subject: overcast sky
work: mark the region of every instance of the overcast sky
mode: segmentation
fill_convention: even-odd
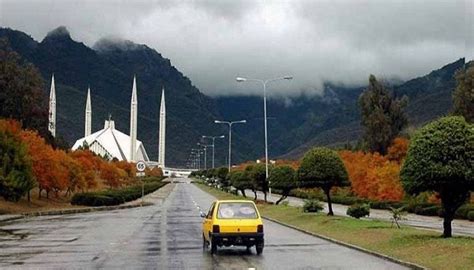
[[[276,82],[269,86],[269,91],[278,95],[296,95],[302,92],[313,93],[320,91],[322,83],[326,81],[348,85],[365,85],[370,73],[386,78],[408,79],[425,74],[461,57],[472,59],[474,55],[473,0],[457,0],[335,1],[239,1],[235,0],[189,1],[124,1],[10,0],[0,0],[0,26],[24,31],[40,42],[49,31],[61,25],[67,26],[73,39],[92,47],[97,40],[104,37],[122,38],[145,44],[157,50],[188,77],[204,93],[213,95],[261,93],[261,85],[235,82],[235,76],[263,78],[285,75],[294,75],[294,81]]]

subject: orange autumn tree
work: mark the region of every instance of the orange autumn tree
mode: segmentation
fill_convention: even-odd
[[[149,169],[148,166],[145,170],[145,174],[146,176],[157,177],[163,177],[163,173],[162,169],[158,167],[154,167],[153,169]]]
[[[405,138],[400,137],[396,137],[389,148],[386,156],[389,160],[398,162],[399,163],[404,160],[407,154],[409,144],[409,140]]]
[[[60,150],[54,150],[50,145],[46,144],[45,140],[34,131],[27,130],[21,132],[20,136],[23,142],[27,145],[28,153],[31,158],[33,172],[38,183],[39,193],[39,197],[41,197],[42,190],[46,192],[46,197],[49,198],[49,193],[53,190],[56,194],[60,191],[68,187],[68,175],[67,171],[61,163],[61,157]]]
[[[126,161],[115,161],[117,162],[113,162],[116,167],[125,171],[127,179],[124,180],[129,180],[135,178],[136,174],[136,164],[134,163],[130,163]]]
[[[77,150],[70,153],[71,157],[77,161],[81,167],[84,176],[85,186],[81,188],[81,190],[95,188],[98,184],[97,180],[98,176],[101,166],[102,162],[106,162],[101,159],[102,158],[97,157],[94,153],[88,150]]]
[[[366,153],[359,151],[355,152],[347,151],[342,151],[339,153],[345,165],[348,172],[352,190],[357,196],[375,200],[399,201],[404,197],[404,192],[400,182],[399,176],[401,163],[406,155],[406,150],[408,146],[408,140],[401,138],[397,138],[389,148],[386,156],[383,156],[378,153]]]
[[[125,171],[116,167],[113,163],[105,162],[101,164],[100,173],[100,177],[104,182],[105,184],[111,188],[116,188],[121,186],[122,184],[122,179],[126,177],[127,175]]]

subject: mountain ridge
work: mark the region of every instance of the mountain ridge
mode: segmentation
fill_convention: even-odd
[[[93,130],[101,129],[110,112],[116,121],[117,128],[126,133],[129,128],[129,105],[133,76],[137,76],[139,111],[138,138],[144,142],[149,155],[153,160],[157,153],[158,113],[161,88],[165,88],[168,114],[167,135],[167,160],[171,166],[183,166],[191,148],[197,148],[196,143],[203,135],[227,135],[228,130],[225,126],[213,124],[214,120],[247,120],[247,124],[235,126],[233,130],[233,161],[238,162],[262,157],[264,152],[263,127],[263,99],[258,96],[230,96],[210,97],[202,93],[183,73],[173,66],[170,60],[146,45],[115,38],[104,38],[97,41],[92,48],[83,43],[73,40],[65,27],[60,27],[51,31],[42,41],[38,42],[24,32],[0,27],[0,36],[8,39],[13,50],[17,51],[23,58],[38,67],[45,81],[45,92],[49,91],[50,76],[54,72],[57,85],[58,105],[58,131],[71,143],[82,136],[86,88],[91,86],[93,113]],[[268,98],[269,149],[270,157],[297,158],[306,150],[315,145],[337,146],[349,141],[354,142],[361,137],[360,116],[357,104],[358,97],[365,87],[345,87],[327,82],[321,95],[291,97],[291,104],[282,99]],[[432,119],[448,113],[451,107],[451,92],[455,85],[453,74],[465,64],[465,59],[461,58],[427,74],[390,87],[396,96],[408,95],[410,100],[407,110],[411,124],[417,126]],[[216,143],[216,164],[223,165],[227,163],[227,142],[219,139]]]

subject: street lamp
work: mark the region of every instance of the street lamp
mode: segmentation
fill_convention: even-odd
[[[235,124],[245,124],[246,122],[246,120],[234,121],[225,121],[215,120],[214,123],[219,124],[227,124],[229,127],[229,148],[228,155],[229,153],[228,162],[228,170],[230,173],[231,167],[231,147],[232,129],[232,125]]]
[[[195,153],[197,155],[197,159],[198,165],[197,163],[198,167],[198,170],[201,170],[201,161],[200,163],[201,159],[200,156],[202,152],[202,150],[200,149],[192,149],[193,153]]]
[[[212,167],[214,170],[215,166],[214,160],[215,158],[215,139],[218,138],[225,138],[225,136],[224,135],[218,136],[207,136],[203,135],[202,138],[205,139],[212,139],[212,146],[211,144],[212,150]]]
[[[207,147],[209,147],[212,145],[205,145],[198,142],[197,145],[201,146],[202,148],[203,146],[204,152],[204,169],[207,170]]]
[[[264,123],[265,145],[265,156],[266,176],[266,180],[268,181],[269,172],[268,169],[268,141],[267,120],[267,116],[266,95],[266,84],[270,82],[281,80],[291,80],[294,78],[291,76],[282,76],[284,77],[279,77],[265,80],[248,78],[240,77],[236,77],[236,81],[239,82],[244,82],[251,81],[260,83],[263,85],[264,97]],[[269,188],[269,193],[271,197],[271,188]]]

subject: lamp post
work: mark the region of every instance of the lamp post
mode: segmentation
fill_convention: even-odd
[[[204,169],[207,170],[207,147],[210,147],[210,145],[205,145],[198,142],[197,145],[203,147],[204,151]]]
[[[201,162],[200,162],[201,160],[200,155],[202,150],[200,149],[192,149],[192,150],[197,156],[197,162],[198,170],[201,170]]]
[[[231,148],[232,130],[232,125],[235,124],[240,124],[238,123],[245,124],[246,122],[246,120],[234,121],[225,121],[215,120],[214,122],[217,124],[227,124],[229,127],[229,139],[228,162],[228,170],[230,173],[231,167]]]
[[[266,95],[266,84],[270,82],[281,80],[291,80],[294,78],[291,76],[286,76],[282,77],[279,77],[265,80],[248,78],[238,77],[236,79],[237,82],[245,82],[249,81],[261,83],[263,86],[264,98],[263,96],[264,102],[264,124],[265,144],[265,156],[266,178],[267,182],[268,180],[269,173],[268,168],[268,137],[267,120],[267,116]],[[271,197],[271,188],[269,188],[269,193]]]
[[[224,135],[218,136],[207,136],[203,135],[202,138],[205,139],[212,139],[212,146],[211,144],[212,150],[212,167],[214,170],[215,166],[215,161],[214,163],[215,157],[215,139],[218,138],[225,138],[225,136]]]

